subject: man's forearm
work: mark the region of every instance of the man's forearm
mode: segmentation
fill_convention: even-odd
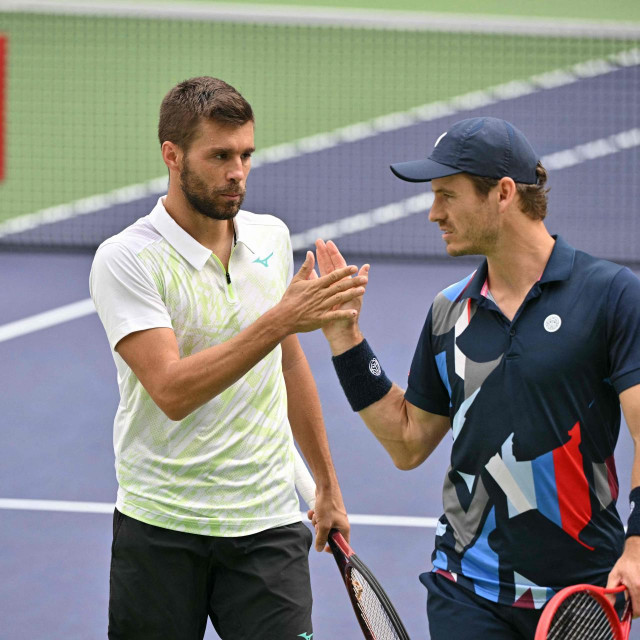
[[[311,468],[317,485],[321,487],[337,486],[337,481],[325,429],[320,402],[314,380],[306,358],[299,345],[295,336],[290,336],[283,345],[283,370],[288,398],[288,416],[294,437]]]

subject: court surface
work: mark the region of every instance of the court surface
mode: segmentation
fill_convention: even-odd
[[[117,402],[115,370],[103,330],[95,313],[0,343],[0,378],[3,390],[0,447],[5,456],[0,471],[1,498],[113,503],[116,489],[111,438],[112,420]],[[428,638],[425,613],[425,593],[417,574],[429,569],[435,529],[429,526],[397,526],[393,517],[437,518],[441,512],[440,489],[448,461],[449,439],[417,471],[396,471],[384,452],[348,407],[334,376],[325,339],[318,332],[300,337],[318,384],[335,462],[348,510],[353,516],[352,542],[357,552],[370,565],[396,604],[412,638]],[[109,513],[2,509],[0,533],[0,570],[5,578],[0,587],[0,638],[6,640],[88,639],[105,637],[111,524]],[[430,301],[441,288],[467,274],[472,267],[469,261],[406,263],[373,263],[362,321],[363,328],[391,378],[404,386],[412,354]],[[90,257],[47,254],[0,255],[0,289],[8,303],[0,308],[1,325],[86,297]],[[315,638],[357,638],[359,634],[331,555],[311,552],[314,597]],[[632,446],[624,426],[616,453],[623,497],[629,482]],[[387,516],[383,525],[356,524],[364,515]],[[620,501],[620,513],[626,519],[627,509],[625,498]],[[210,627],[206,638],[218,637]]]
[[[0,340],[0,448],[4,458],[0,470],[0,573],[5,577],[0,588],[0,640],[81,640],[105,637],[111,528],[110,511],[116,494],[112,441],[112,422],[118,400],[115,369],[104,332],[96,315],[87,311],[89,255],[52,253],[0,253],[0,337],[7,325],[24,330],[24,334]],[[405,387],[411,358],[431,300],[441,289],[471,272],[478,260],[458,259],[386,262],[371,256],[385,251],[394,224],[394,238],[401,238],[407,253],[417,253],[425,245],[434,253],[441,242],[436,227],[426,222],[427,199],[412,210],[405,202],[429,191],[391,178],[388,162],[411,158],[416,140],[433,142],[453,121],[478,113],[459,104],[454,112],[347,142],[334,144],[257,166],[251,176],[245,208],[258,211],[261,191],[282,176],[305,183],[305,189],[283,188],[269,210],[288,221],[298,248],[305,248],[316,235],[335,239],[346,255],[369,246],[372,269],[361,324],[390,378]],[[300,336],[320,392],[334,459],[348,510],[352,516],[352,545],[386,588],[413,638],[428,638],[425,610],[426,592],[418,581],[418,573],[429,570],[434,536],[433,520],[441,514],[441,489],[451,443],[447,437],[429,461],[410,473],[396,470],[380,446],[350,410],[336,380],[325,341],[320,333]],[[633,86],[640,71],[637,62],[554,86],[498,99],[481,110],[483,114],[509,118],[526,104],[534,118],[518,123],[553,169],[549,228],[572,242],[580,229],[580,213],[592,206],[588,186],[615,175],[638,158],[640,110],[625,110],[614,129],[602,127],[599,114],[606,105],[606,83]],[[359,633],[331,555],[311,553],[314,594],[314,639],[359,638]],[[635,234],[639,185],[631,181],[600,192],[602,212],[616,208],[619,236]],[[547,133],[549,106],[558,103],[582,105],[581,117],[565,139]],[[633,446],[624,424],[616,454],[621,490],[619,509],[625,521]],[[612,222],[604,215],[594,219],[587,241],[574,243],[580,248],[603,256],[618,248],[605,232]],[[55,322],[50,327],[28,332],[24,319],[78,302],[74,319]],[[296,222],[296,211],[322,204],[321,229],[310,230]],[[118,206],[128,208],[133,219],[148,212],[159,193]],[[366,182],[367,189],[332,191],[337,180]],[[114,215],[116,208],[110,205],[84,217]],[[634,244],[627,260],[639,258]],[[640,640],[640,623],[631,636]],[[206,638],[217,638],[211,627]],[[366,173],[360,159],[367,158]]]

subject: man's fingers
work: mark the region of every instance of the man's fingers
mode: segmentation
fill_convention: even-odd
[[[356,288],[360,287],[364,289],[368,281],[368,277],[359,275],[352,278],[346,279],[339,281],[331,286],[331,291],[334,293],[342,292]]]
[[[315,262],[315,258],[313,252],[307,251],[306,257],[297,274],[296,274],[299,279],[303,280],[307,280],[314,269]]]
[[[323,317],[323,325],[331,324],[332,322],[336,322],[348,320],[353,320],[357,317],[358,313],[356,310],[336,310],[327,312]]]
[[[326,245],[322,239],[318,239],[315,244],[316,250],[316,254],[320,275],[323,276],[329,274],[335,269],[328,253]]]
[[[338,307],[364,294],[365,288],[361,286],[359,287],[351,288],[345,291],[340,291],[327,298],[326,303],[330,308],[338,306]]]
[[[353,275],[358,271],[357,267],[353,265],[351,265],[335,270],[321,277],[321,279],[330,284],[337,282],[346,278],[349,278]]]
[[[316,527],[316,532],[315,547],[316,551],[320,552],[324,550],[327,545],[328,536],[330,529],[329,527],[323,525],[317,524]]]
[[[333,241],[329,240],[326,244],[327,253],[333,264],[334,268],[340,268],[346,266],[346,261]]]

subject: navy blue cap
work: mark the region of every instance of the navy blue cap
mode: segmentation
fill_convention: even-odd
[[[509,176],[516,182],[527,184],[537,184],[536,168],[539,158],[522,132],[509,122],[494,117],[476,117],[457,122],[437,140],[431,155],[425,159],[392,164],[390,168],[397,177],[410,182],[423,182],[460,173],[498,179]]]

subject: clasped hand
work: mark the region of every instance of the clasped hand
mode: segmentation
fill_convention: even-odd
[[[338,253],[342,262],[338,268],[334,267],[328,253],[319,252],[318,259],[321,273],[320,278],[314,269],[315,261],[314,254],[308,250],[305,260],[297,274],[293,278],[280,303],[292,328],[292,332],[308,332],[335,322],[353,322],[357,317],[361,304],[354,301],[363,295],[368,278],[362,269],[358,270],[356,266],[347,266],[342,256]]]

